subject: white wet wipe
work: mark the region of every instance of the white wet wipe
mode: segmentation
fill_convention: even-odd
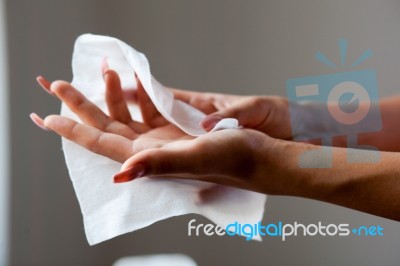
[[[68,168],[79,202],[83,216],[86,235],[90,246],[122,234],[146,227],[156,222],[170,217],[192,213],[201,214],[222,227],[234,222],[255,224],[261,220],[263,215],[266,195],[230,187],[222,187],[215,189],[216,193],[211,200],[203,200],[198,192],[216,185],[204,182],[189,180],[165,179],[161,178],[151,179],[145,177],[134,181],[121,184],[113,184],[113,175],[120,171],[121,164],[102,156],[93,153],[68,140],[63,139],[63,148]],[[103,111],[107,111],[104,97],[105,87],[100,66],[103,59],[107,57],[111,68],[119,73],[123,88],[136,88],[135,72],[147,93],[159,111],[166,119],[180,128],[189,135],[197,136],[208,133],[198,124],[206,116],[202,112],[181,101],[174,99],[173,94],[155,79],[151,74],[149,64],[145,56],[123,42],[115,38],[88,34],[84,34],[77,39],[74,50],[72,63],[73,75],[72,85],[80,91],[90,100],[99,106]],[[217,130],[229,128],[238,128],[238,123],[236,119],[228,118],[220,121],[212,130]],[[135,105],[129,106],[132,117],[137,121],[141,121],[140,111]],[[80,121],[63,103],[61,115]]]

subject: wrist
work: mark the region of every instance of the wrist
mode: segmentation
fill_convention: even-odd
[[[258,150],[259,154],[256,158],[260,158],[258,163],[259,169],[257,172],[257,182],[263,193],[275,195],[280,195],[297,196],[304,195],[308,185],[308,175],[304,170],[299,167],[299,155],[303,152],[310,149],[312,145],[271,138],[266,136],[263,143]]]
[[[321,146],[275,139],[267,137],[265,140],[262,148],[260,157],[262,161],[258,175],[259,182],[263,193],[278,195],[296,196],[321,200],[325,200],[339,188],[343,186],[346,171],[340,171],[341,167],[329,168],[317,168],[319,164],[325,164],[327,159],[331,160],[332,158],[325,158],[317,153],[313,159],[313,163],[315,163],[317,167],[313,168],[306,168],[300,164],[300,159],[303,153],[320,150]]]
[[[302,141],[306,140],[319,139],[323,138],[326,135],[332,133],[336,131],[334,123],[330,123],[332,122],[327,111],[326,105],[316,102],[303,101],[305,102],[289,102],[289,108],[291,124],[292,132],[292,138],[295,140]]]

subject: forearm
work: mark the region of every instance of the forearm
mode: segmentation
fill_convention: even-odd
[[[400,138],[399,140],[400,132],[400,96],[382,99],[380,102],[380,107],[382,123],[382,128],[379,132],[365,133],[359,135],[359,142],[363,144],[372,145],[378,148],[383,151],[400,151]]]
[[[358,108],[370,110],[368,116],[360,122],[350,126],[348,124],[332,119],[332,115],[326,111],[326,105],[318,102],[309,102],[291,103],[291,113],[293,137],[295,140],[306,141],[312,140],[323,145],[331,145],[339,147],[360,148],[360,145],[366,145],[375,147],[382,151],[400,151],[400,141],[397,140],[400,133],[400,107],[400,97],[390,97],[374,103],[368,104],[363,104]]]
[[[333,163],[331,168],[300,168],[298,158],[301,153],[310,150],[318,148],[317,146],[305,144],[283,142],[284,148],[279,150],[283,151],[282,155],[275,154],[275,160],[282,160],[282,174],[278,177],[284,181],[280,187],[281,191],[276,194],[279,194],[303,197],[322,201],[347,207],[353,209],[400,221],[400,154],[389,152],[380,152],[380,161],[376,163],[348,163],[346,155],[348,149],[342,148],[332,148],[333,154]],[[325,160],[320,155],[314,160]],[[369,151],[359,151],[365,153]]]

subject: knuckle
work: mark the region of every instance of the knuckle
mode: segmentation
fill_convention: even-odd
[[[251,103],[255,108],[259,109],[263,108],[263,107],[265,103],[265,99],[264,99],[260,97],[255,96],[251,96]]]
[[[102,139],[104,135],[103,133],[98,133],[95,138],[91,139],[88,143],[88,147],[92,152],[97,153],[100,151],[101,143]]]

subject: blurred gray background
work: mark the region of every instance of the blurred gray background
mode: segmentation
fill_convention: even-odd
[[[59,79],[72,80],[70,63],[74,41],[80,34],[88,32],[113,36],[123,40],[148,56],[155,77],[166,85],[192,90],[209,91],[243,94],[270,94],[285,95],[285,81],[290,78],[335,72],[313,59],[319,49],[334,61],[339,62],[338,38],[349,39],[348,62],[353,62],[364,50],[371,49],[375,55],[356,69],[376,68],[381,97],[396,94],[400,91],[400,0],[375,1],[371,0],[330,0],[220,1],[196,1],[174,0],[166,1],[82,0],[7,0],[6,5],[10,83],[11,163],[10,247],[10,265],[110,265],[122,256],[162,253],[183,253],[192,257],[201,265],[400,265],[400,223],[324,203],[291,197],[269,197],[263,222],[312,223],[348,223],[352,225],[380,225],[384,227],[384,237],[325,237],[293,237],[284,242],[277,238],[264,238],[263,242],[246,242],[242,237],[187,237],[187,222],[194,217],[199,222],[208,222],[199,216],[189,215],[159,222],[145,229],[121,236],[109,241],[90,247],[85,238],[81,213],[68,174],[61,149],[61,139],[53,134],[39,130],[29,119],[29,113],[34,111],[43,116],[59,112],[60,103],[40,89],[34,80],[37,75],[42,74],[52,80]]]

